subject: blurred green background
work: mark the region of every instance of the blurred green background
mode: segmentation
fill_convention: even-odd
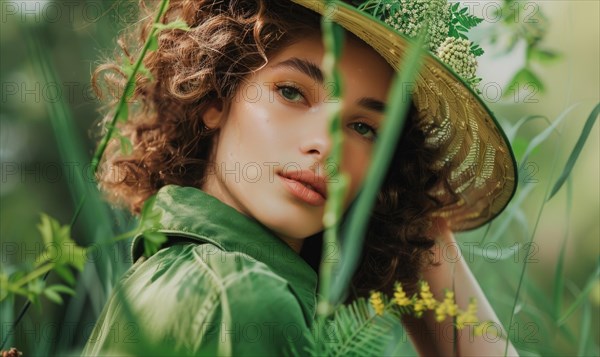
[[[524,161],[519,193],[524,193],[522,203],[511,205],[486,234],[486,228],[460,235],[464,253],[515,343],[524,355],[599,355],[600,285],[597,273],[600,244],[599,124],[595,124],[574,168],[570,181],[547,203],[542,203],[549,189],[556,181],[575,145],[589,114],[600,99],[600,1],[527,1],[516,24],[540,11],[547,17],[548,30],[541,46],[560,53],[560,58],[543,65],[533,64],[531,68],[543,82],[545,90],[506,95],[511,79],[525,64],[526,45],[519,41],[507,54],[505,50],[511,27],[502,27],[493,14],[502,2],[463,1],[485,20],[476,34],[487,52],[481,57],[479,72],[485,86],[484,97],[507,129],[527,115],[542,115],[548,119],[532,120],[520,128],[514,141],[519,160],[533,139],[572,106],[557,129]],[[36,226],[43,211],[65,224],[69,223],[83,194],[95,190],[89,163],[99,136],[100,103],[91,89],[90,79],[93,69],[115,50],[117,33],[137,20],[137,2],[91,0],[33,1],[3,1],[0,6],[0,96],[0,159],[1,163],[0,210],[1,267],[6,273],[29,267],[43,247]],[[49,355],[77,351],[85,342],[113,284],[130,264],[127,243],[106,246],[90,258],[76,285],[77,294],[60,306],[43,300],[42,306],[30,308],[20,325],[12,332],[7,347],[16,346],[27,355]],[[110,209],[93,194],[89,194],[73,230],[73,238],[81,245],[104,242],[133,225],[133,219],[122,212]],[[3,300],[1,308],[2,338],[10,331],[10,325],[23,306],[24,298]],[[512,311],[525,261],[526,265],[513,318]],[[558,322],[575,302],[576,309],[563,321]],[[564,267],[557,273],[561,253],[564,259]],[[489,41],[493,33],[500,35],[494,44]],[[567,188],[572,189],[572,200],[567,199]],[[49,281],[58,279],[50,274]]]

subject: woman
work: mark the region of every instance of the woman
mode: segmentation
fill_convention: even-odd
[[[132,251],[135,262],[109,301],[84,351],[84,355],[125,352],[147,354],[138,337],[142,336],[176,353],[206,355],[279,355],[305,351],[306,337],[315,316],[317,279],[328,177],[332,169],[347,173],[351,179],[343,207],[347,209],[360,190],[368,169],[395,70],[384,57],[395,51],[381,50],[348,31],[339,65],[343,80],[342,124],[344,135],[343,160],[339,169],[326,162],[332,146],[328,131],[328,92],[321,68],[324,51],[321,39],[319,14],[329,10],[312,1],[185,1],[171,1],[164,22],[182,19],[192,29],[161,32],[158,49],[147,55],[143,63],[156,80],[139,82],[136,95],[141,105],[133,108],[120,133],[131,140],[134,152],[123,154],[115,141],[108,150],[100,183],[111,199],[139,213],[146,201],[145,211],[160,218],[159,229],[169,238],[157,253],[143,255],[143,238],[136,237]],[[360,266],[355,274],[347,302],[374,289],[391,292],[396,279],[412,292],[420,275],[429,280],[435,295],[454,285],[458,304],[465,307],[468,297],[479,298],[481,319],[498,321],[463,260],[452,264],[437,256],[434,245],[457,247],[450,229],[470,229],[492,218],[504,207],[513,192],[514,169],[510,152],[499,130],[477,102],[467,102],[468,118],[458,118],[453,111],[466,105],[455,101],[457,92],[433,85],[417,87],[414,105],[372,215]],[[454,342],[442,333],[432,337],[420,333],[429,328],[452,324],[450,320],[439,324],[430,318],[404,321],[420,353],[452,355]],[[502,354],[504,342],[492,344],[463,334],[458,341],[459,355]],[[343,14],[369,19],[350,5],[338,3],[332,18],[345,26]],[[482,150],[487,165],[482,169],[464,163]],[[466,136],[465,123],[490,127],[472,137]],[[135,334],[127,337],[114,326],[129,326]],[[151,22],[141,24],[140,38],[145,39]],[[118,85],[116,77],[107,76],[109,84]],[[116,66],[104,65],[96,74]],[[440,90],[429,97],[424,91]],[[471,93],[462,88],[467,101]]]

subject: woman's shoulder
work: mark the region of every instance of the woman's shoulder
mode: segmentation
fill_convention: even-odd
[[[254,301],[284,300],[291,301],[295,299],[288,286],[288,281],[274,271],[266,264],[241,251],[227,251],[214,244],[208,243],[187,243],[167,246],[148,258],[139,260],[121,282],[129,297],[139,302],[145,299],[157,301],[168,301],[172,299],[185,300],[190,308],[199,308],[210,303],[232,303],[231,296],[237,295],[244,296],[244,300],[236,299],[235,303],[239,305],[250,304]]]
[[[165,247],[150,257],[139,259],[125,276],[113,294],[98,323],[86,351],[98,351],[115,346],[110,332],[114,325],[132,323],[126,315],[136,316],[135,326],[143,327],[145,336],[156,341],[174,342],[174,348],[181,351],[217,351],[222,349],[239,352],[241,347],[271,349],[276,337],[278,346],[284,341],[284,328],[295,328],[301,342],[303,331],[308,331],[299,303],[288,287],[286,280],[276,274],[264,263],[253,259],[242,252],[226,251],[213,244],[182,243]],[[257,329],[261,336],[260,341],[243,339],[248,329]],[[136,349],[135,344],[126,347]]]

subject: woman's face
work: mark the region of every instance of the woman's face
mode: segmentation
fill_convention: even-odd
[[[344,142],[341,167],[337,168],[325,161],[332,149],[333,142],[329,135],[329,105],[337,100],[331,98],[332,85],[324,82],[320,67],[324,53],[321,37],[315,33],[279,51],[269,61],[268,65],[248,76],[240,86],[234,99],[222,106],[213,106],[208,109],[203,118],[208,127],[218,127],[211,158],[216,167],[208,175],[202,189],[246,215],[255,218],[298,251],[303,239],[323,230],[322,221],[327,193],[323,189],[330,180],[334,170],[345,172],[349,179],[349,190],[344,203],[346,209],[355,197],[368,169],[378,129],[382,124],[385,101],[394,72],[384,59],[364,43],[352,37],[347,37],[341,60],[343,100],[340,104]]]

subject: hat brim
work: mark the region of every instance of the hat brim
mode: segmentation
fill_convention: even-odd
[[[443,204],[434,214],[447,220],[451,230],[462,231],[477,228],[491,220],[503,211],[515,193],[517,184],[516,161],[507,138],[491,111],[463,79],[427,50],[420,71],[417,77],[412,99],[418,113],[418,124],[426,136],[426,145],[444,153],[432,167],[446,177],[429,193]],[[324,1],[306,0],[290,0],[330,19],[363,40],[382,56],[396,71],[400,71],[403,57],[412,41],[384,23],[346,3],[335,1],[326,5]]]

